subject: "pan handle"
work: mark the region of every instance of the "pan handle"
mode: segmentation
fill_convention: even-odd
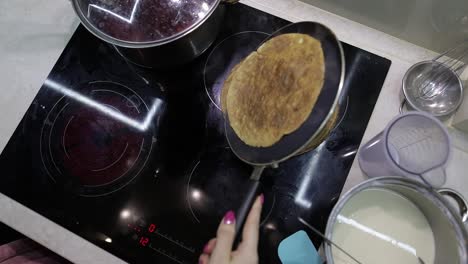
[[[244,197],[244,199],[241,204],[236,213],[235,238],[233,246],[233,249],[236,249],[242,238],[242,232],[245,221],[249,213],[252,206],[256,199],[260,183],[259,179],[265,167],[266,166],[255,166],[252,172]]]

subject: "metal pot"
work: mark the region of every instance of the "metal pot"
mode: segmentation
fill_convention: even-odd
[[[436,191],[417,181],[401,177],[378,177],[366,181],[356,186],[345,194],[338,202],[332,211],[328,221],[325,236],[340,246],[339,242],[333,240],[333,235],[334,229],[340,215],[347,204],[355,195],[365,190],[372,189],[380,189],[392,191],[397,194],[411,201],[422,213],[425,217],[432,231],[435,244],[435,258],[433,263],[447,263],[458,264],[468,263],[468,234],[463,223],[468,218],[466,202],[461,195],[454,191],[449,189],[440,189]],[[325,245],[325,252],[327,263],[331,264],[335,263],[332,254],[332,249],[337,250],[334,246],[327,243]],[[455,200],[459,206],[461,218],[443,196],[444,195],[449,196]],[[361,242],[362,249],[366,249],[366,244]],[[347,253],[353,255],[352,251]]]
[[[113,1],[103,0],[72,0],[73,6],[83,25],[92,33],[99,38],[113,45],[119,52],[124,57],[135,64],[147,67],[164,68],[182,65],[191,61],[206,51],[215,40],[224,16],[225,8],[223,3],[234,3],[239,0],[196,0],[192,1],[172,0],[161,0],[157,1],[147,0],[117,0]]]

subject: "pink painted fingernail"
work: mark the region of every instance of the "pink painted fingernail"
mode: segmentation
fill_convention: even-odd
[[[204,246],[203,251],[203,253],[208,253],[208,243]]]
[[[229,224],[229,225],[234,223],[235,221],[235,215],[233,211],[231,210],[232,211],[228,211],[225,215],[223,219],[224,219],[224,224]]]
[[[264,194],[262,194],[264,193],[260,194],[260,201],[262,205],[264,202]]]

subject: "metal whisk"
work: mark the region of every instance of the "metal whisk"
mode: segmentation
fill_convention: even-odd
[[[439,95],[450,86],[449,82],[453,79],[453,73],[460,76],[467,64],[468,54],[468,39],[451,49],[450,49],[433,59],[434,65],[421,74],[425,75],[420,78],[419,91],[419,97],[425,99],[430,99]]]

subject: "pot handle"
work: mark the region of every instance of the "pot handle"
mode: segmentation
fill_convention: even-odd
[[[221,3],[226,4],[235,4],[239,2],[239,0],[221,0]]]
[[[402,114],[404,112],[406,111],[404,110],[407,100],[406,102],[406,98],[404,98],[401,103],[399,109],[399,113]]]
[[[461,194],[454,190],[447,188],[441,188],[443,189],[438,189],[437,192],[442,195],[448,196],[455,200],[459,208],[459,212],[463,223],[467,222],[468,218],[468,204],[467,202]]]

